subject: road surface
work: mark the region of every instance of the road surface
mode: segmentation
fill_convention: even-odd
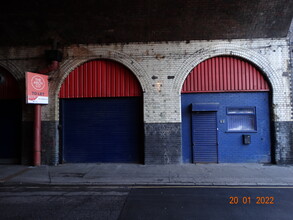
[[[272,186],[268,187],[259,187],[255,186],[243,187],[237,186],[233,187],[217,186],[137,186],[21,186],[0,186],[0,219],[55,219],[91,219],[114,220],[118,219],[123,220],[141,219],[150,220],[194,219],[199,220],[218,219],[247,219],[251,220],[255,219],[259,220],[261,219],[284,220],[292,219],[293,213],[293,187]]]

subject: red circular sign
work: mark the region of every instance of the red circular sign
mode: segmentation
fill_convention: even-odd
[[[45,82],[43,78],[39,76],[33,76],[31,80],[31,84],[33,88],[37,90],[41,90],[44,89],[45,85]]]

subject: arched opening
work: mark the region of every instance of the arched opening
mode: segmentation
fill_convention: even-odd
[[[19,89],[18,84],[15,78],[4,68],[0,67],[0,122],[1,120],[0,127],[1,136],[0,141],[0,164],[11,164],[20,163],[21,149],[21,113],[22,115],[21,106],[21,102]]]
[[[187,77],[183,85],[181,94],[182,116],[182,136],[183,162],[204,163],[233,163],[242,162],[267,163],[271,162],[270,112],[270,89],[268,84],[259,70],[246,61],[235,57],[227,56],[219,56],[205,60],[194,68]]]
[[[117,62],[109,60],[94,60],[85,63],[74,69],[68,76],[63,83],[59,92],[60,108],[61,142],[62,162],[99,162],[104,163],[108,162],[119,163],[143,163],[143,123],[142,90],[140,84],[132,72],[124,66]]]

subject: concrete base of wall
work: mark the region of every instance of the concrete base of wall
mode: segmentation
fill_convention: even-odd
[[[181,133],[181,123],[147,123],[144,125],[145,131],[145,164],[177,164],[182,162]]]
[[[279,164],[293,164],[293,122],[289,121],[287,121],[282,122],[275,122],[276,136],[275,149],[276,157],[276,163]]]
[[[59,143],[58,124],[60,124],[56,121],[43,121],[41,127],[42,125],[42,141],[41,145],[42,147],[41,156],[42,160],[42,164],[55,165],[59,164]]]
[[[145,133],[145,164],[178,164],[182,162],[181,123],[147,123],[144,125]],[[282,122],[275,122],[275,127],[276,133],[273,154],[275,151],[275,162],[278,164],[293,164],[293,122],[287,121]],[[59,162],[59,146],[58,123],[57,121],[42,121],[42,164],[53,165],[57,165]],[[33,165],[33,122],[22,122],[22,141],[21,164],[26,165]]]
[[[21,164],[26,165],[33,165],[33,140],[34,136],[33,129],[33,122],[25,121],[26,122],[22,122],[22,141],[21,160]]]
[[[43,121],[41,127],[42,125],[42,131],[41,150],[41,163],[48,165],[57,165],[59,160],[59,148],[58,150],[59,144],[59,137],[57,132],[58,126],[58,122],[52,121],[53,122]],[[22,122],[22,141],[21,160],[21,164],[26,165],[33,165],[34,161],[33,155],[34,155],[33,149],[34,149],[34,122]]]

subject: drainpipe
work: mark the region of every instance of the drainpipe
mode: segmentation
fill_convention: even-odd
[[[36,104],[35,107],[34,125],[34,166],[40,166],[41,164],[41,106],[40,104]]]
[[[41,106],[43,105],[37,104],[35,106],[34,127],[34,166],[40,166],[41,164]],[[45,52],[46,56],[51,62],[47,67],[38,71],[38,73],[43,74],[48,74],[49,72],[56,71],[59,67],[59,62],[61,62],[62,58],[62,54],[61,52],[57,50],[57,45],[56,41],[54,41],[52,50],[49,50]]]

